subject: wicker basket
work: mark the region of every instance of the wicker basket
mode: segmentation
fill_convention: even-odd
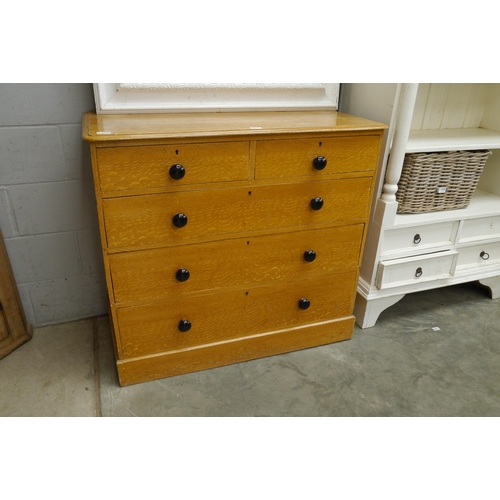
[[[399,205],[396,213],[421,213],[464,208],[468,206],[475,190],[487,159],[491,152],[487,150],[461,151],[426,153],[414,153],[406,154],[396,196]]]

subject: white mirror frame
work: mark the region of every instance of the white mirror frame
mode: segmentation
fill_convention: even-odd
[[[289,110],[321,109],[337,110],[340,84],[336,83],[194,83],[93,83],[97,114],[141,113],[196,112],[205,111],[205,112],[266,110],[270,111]]]

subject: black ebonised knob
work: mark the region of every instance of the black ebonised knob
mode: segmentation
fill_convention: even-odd
[[[190,276],[190,272],[187,270],[183,268],[181,268],[177,270],[176,275],[176,279],[180,282],[184,282],[188,280]]]
[[[301,298],[298,303],[298,305],[301,310],[305,310],[309,308],[310,306],[310,301],[308,300],[309,299]]]
[[[311,200],[310,205],[312,209],[317,211],[321,209],[323,207],[324,203],[323,199],[320,197],[316,197]]]
[[[177,180],[178,180],[182,179],[185,175],[185,168],[180,164],[175,164],[170,167],[169,173],[172,179]]]
[[[423,275],[423,271],[421,267],[418,267],[415,273],[415,276],[418,278],[422,276]]]
[[[484,260],[488,260],[490,256],[487,252],[483,251],[480,253],[480,257]]]
[[[312,262],[315,260],[316,256],[316,252],[312,250],[308,250],[304,252],[304,260],[307,262]]]
[[[416,234],[414,237],[414,244],[418,244],[422,241],[421,238],[420,234]]]
[[[174,225],[178,228],[182,228],[186,225],[188,221],[188,217],[184,214],[182,213],[178,213],[173,217],[172,221]]]
[[[316,170],[322,170],[326,167],[327,163],[327,159],[323,156],[319,156],[313,160],[313,165]]]
[[[190,330],[192,325],[191,326],[191,322],[185,319],[183,319],[179,322],[178,327],[178,329],[182,332],[186,332]]]

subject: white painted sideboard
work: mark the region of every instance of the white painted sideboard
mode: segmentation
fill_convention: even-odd
[[[362,329],[374,326],[381,312],[395,303],[409,293],[471,281],[479,281],[490,289],[491,298],[499,298],[500,292],[500,84],[343,84],[340,111],[389,124],[379,170],[379,174],[358,288],[355,310],[356,322]],[[492,151],[481,176],[478,187],[468,207],[462,209],[418,214],[397,214],[396,193],[406,153],[469,150],[488,149]]]

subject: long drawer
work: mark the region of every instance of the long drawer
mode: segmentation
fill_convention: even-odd
[[[118,328],[121,341],[121,358],[128,358],[183,349],[196,346],[212,344],[265,332],[345,317],[352,314],[358,272],[352,271],[347,273],[315,279],[283,283],[272,286],[265,286],[230,292],[173,300],[157,304],[117,309]],[[298,305],[305,307],[303,299],[309,301],[309,308],[303,309]],[[185,321],[189,322],[190,328],[186,327]]]
[[[377,166],[379,136],[346,136],[342,137],[257,141],[256,148],[256,179],[273,179],[291,177],[307,177],[312,179],[333,174],[355,172],[372,172]],[[316,158],[321,158],[317,162],[315,167]]]
[[[120,385],[124,386],[171,376],[198,371],[269,356],[332,343],[350,339],[354,328],[354,315],[343,318],[285,329],[274,330],[265,334],[259,334],[243,337],[235,340],[180,350],[133,358],[117,360],[117,365]]]
[[[238,285],[249,285],[280,280],[305,278],[358,269],[364,224],[353,225],[273,235],[261,236],[187,245],[180,249],[175,247],[111,254],[109,258],[115,302],[119,303],[161,300],[174,296]]]
[[[248,179],[249,167],[249,142],[242,142],[141,146],[102,148],[97,149],[98,167],[100,183],[100,187],[103,192],[147,188],[188,185],[193,184],[243,180]]]
[[[227,235],[288,228],[312,227],[342,221],[366,221],[371,185],[371,177],[358,178],[275,186],[257,186],[250,190],[242,188],[169,193],[104,199],[102,203],[106,230],[107,245],[109,249],[149,248],[184,244],[189,242],[206,241]]]

